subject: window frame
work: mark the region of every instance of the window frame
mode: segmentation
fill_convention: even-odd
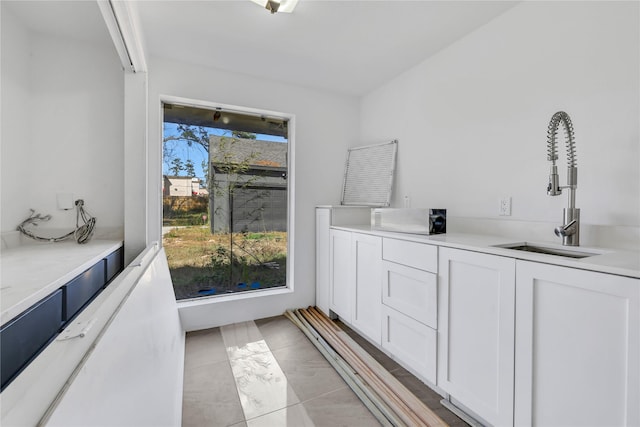
[[[288,121],[287,136],[287,248],[286,286],[282,287],[252,291],[246,291],[223,295],[211,296],[203,296],[191,299],[176,300],[179,307],[197,306],[237,300],[258,298],[276,295],[293,293],[295,288],[294,280],[295,230],[295,114],[213,102],[209,101],[166,95],[161,95],[158,103],[159,113],[159,137],[157,141],[160,145],[156,162],[160,172],[149,178],[158,181],[149,188],[155,188],[161,196],[162,180],[162,142],[164,119],[164,104],[175,104],[198,108],[214,110],[219,109],[250,115],[276,117]],[[159,197],[155,207],[159,220],[159,244],[162,248],[162,197]]]

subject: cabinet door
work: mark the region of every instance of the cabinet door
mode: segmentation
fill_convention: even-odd
[[[421,379],[436,384],[436,330],[429,327],[385,305],[382,305],[382,347],[390,353],[394,359],[398,360],[408,369]]]
[[[382,260],[382,303],[393,308],[434,329],[437,327],[437,279],[436,274],[394,263]]]
[[[62,290],[59,289],[30,308],[20,315],[0,328],[0,353],[1,357],[0,370],[0,377],[1,381],[0,390],[4,389],[9,383],[46,345],[57,333],[62,324]]]
[[[88,302],[92,300],[105,284],[105,267],[106,261],[103,259],[62,287],[64,296],[63,313],[63,318],[65,322],[71,320]]]
[[[105,258],[106,262],[106,283],[110,282],[114,277],[122,271],[123,267],[123,261],[124,249],[121,247],[115,251],[110,254]]]
[[[515,280],[515,259],[446,248],[439,248],[438,363],[437,371],[438,385],[458,401],[490,424],[504,426],[513,424]]]
[[[315,306],[327,315],[329,315],[329,258],[330,254],[329,245],[329,234],[331,219],[331,209],[327,208],[316,208],[316,301]]]
[[[330,287],[329,298],[330,296],[329,309],[339,316],[348,323],[351,323],[351,316],[353,280],[352,276],[354,271],[351,267],[351,232],[331,229],[329,243],[330,256],[329,281]]]
[[[517,261],[516,344],[515,421],[517,425],[561,425],[640,426],[640,280],[605,274],[523,261]]]
[[[382,246],[380,237],[368,235],[353,233],[352,238],[352,250],[353,268],[355,269],[352,320],[353,326],[374,342],[379,345],[381,341],[381,278]]]

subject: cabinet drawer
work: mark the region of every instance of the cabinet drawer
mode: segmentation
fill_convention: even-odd
[[[437,278],[436,274],[386,261],[383,261],[382,294],[382,302],[386,305],[432,328],[437,328]]]
[[[123,268],[123,248],[118,249],[109,255],[105,258],[106,262],[106,281],[107,283],[113,279]]]
[[[383,238],[383,259],[408,266],[435,273],[437,273],[437,246],[389,238]]]
[[[19,316],[3,326],[0,332],[0,341],[1,361],[0,365],[2,390],[46,345],[57,333],[62,324],[62,291],[58,290],[33,306]]]
[[[393,309],[383,305],[382,310],[383,319],[382,326],[382,347],[386,350],[399,362],[421,379],[436,384],[436,379],[437,335],[435,330]]]
[[[86,303],[90,301],[93,297],[105,284],[105,260],[103,259],[67,284],[62,288],[64,293],[63,319],[68,322]]]

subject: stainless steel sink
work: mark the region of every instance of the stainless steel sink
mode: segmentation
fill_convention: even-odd
[[[558,248],[550,246],[545,246],[530,244],[526,242],[520,242],[518,243],[514,243],[498,245],[494,245],[494,247],[498,247],[515,250],[537,253],[551,255],[573,258],[578,259],[592,256],[600,254],[593,252],[588,252],[572,249]]]

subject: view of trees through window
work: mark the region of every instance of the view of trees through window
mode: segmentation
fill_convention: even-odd
[[[163,241],[177,300],[286,286],[287,240],[287,168],[288,150],[286,121],[222,111],[164,104],[163,152]]]

